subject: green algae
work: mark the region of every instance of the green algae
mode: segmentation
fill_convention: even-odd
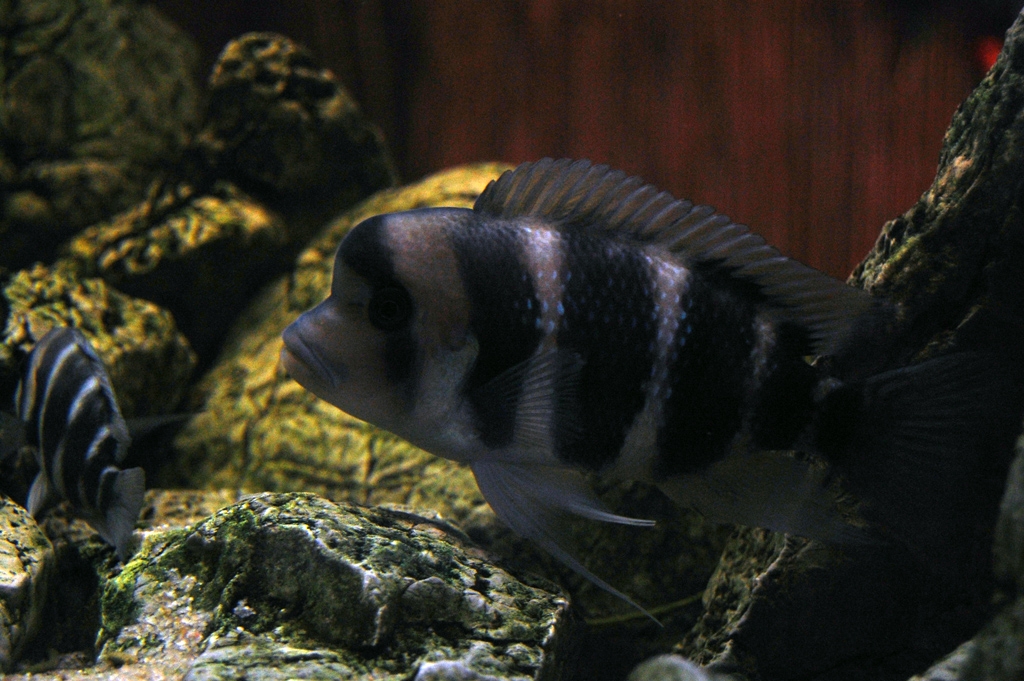
[[[363,679],[385,672],[387,678],[405,678],[423,660],[464,660],[468,668],[498,670],[501,678],[531,677],[553,665],[575,630],[562,596],[519,583],[508,574],[468,554],[460,538],[447,534],[430,521],[404,513],[332,503],[310,494],[263,494],[241,501],[186,529],[150,534],[135,558],[104,587],[101,659],[134,654],[141,659],[168,645],[167,622],[191,620],[203,626],[192,667],[196,679],[234,670],[300,666],[306,674],[320,675],[343,668]],[[162,594],[169,588],[176,591],[174,599]]]
[[[106,641],[115,639],[123,628],[136,620],[140,611],[140,606],[135,597],[136,584],[147,563],[143,559],[135,558],[125,565],[119,574],[108,579],[103,586],[100,629],[97,639],[97,648],[102,647]]]

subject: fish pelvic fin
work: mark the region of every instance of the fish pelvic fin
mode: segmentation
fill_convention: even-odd
[[[499,518],[520,536],[535,542],[551,555],[596,586],[618,598],[645,615],[660,626],[660,622],[644,608],[591,572],[564,547],[571,540],[563,522],[570,513],[594,520],[644,527],[654,526],[654,521],[629,518],[614,514],[604,509],[581,473],[569,469],[547,466],[514,464],[503,461],[475,461],[471,466],[481,492]]]
[[[816,447],[842,475],[844,487],[861,500],[864,519],[940,571],[962,540],[985,471],[995,459],[1003,433],[1016,434],[1020,418],[1020,390],[994,359],[977,353],[963,352],[939,357],[840,386],[824,396],[816,421]]]
[[[26,509],[33,518],[38,518],[49,509],[55,506],[60,500],[59,496],[51,486],[45,472],[40,471],[35,478],[30,488],[28,498],[26,502]]]
[[[129,556],[134,528],[143,504],[145,489],[145,476],[142,468],[137,467],[116,472],[112,490],[112,501],[101,516],[88,521],[106,542],[114,546],[120,560],[126,563]]]

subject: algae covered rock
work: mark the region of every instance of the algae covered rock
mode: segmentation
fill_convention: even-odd
[[[258,678],[338,678],[369,679],[464,678],[416,673],[446,666],[465,668],[468,678],[555,679],[571,653],[577,630],[564,598],[554,592],[520,582],[467,550],[459,539],[428,520],[404,513],[334,504],[315,496],[262,494],[235,504],[190,528],[149,534],[138,556],[106,584],[102,601],[101,661],[128,665],[119,671],[126,675],[135,664],[184,673],[188,679]]]
[[[176,161],[198,116],[198,88],[193,78],[197,52],[189,39],[151,7],[124,0],[15,0],[0,7],[0,183],[0,266],[16,270],[36,260],[49,260],[58,244],[85,226],[124,209],[141,198],[151,178],[165,165]]]
[[[126,417],[166,413],[175,407],[185,389],[195,363],[195,357],[186,340],[177,329],[169,312],[147,301],[126,296],[99,279],[79,279],[71,272],[37,265],[12,276],[2,291],[8,312],[0,343],[0,379],[6,396],[12,395],[18,379],[22,359],[42,336],[55,325],[74,326],[81,330],[105,363],[120,406]]]
[[[172,312],[179,328],[199,355],[212,351],[225,333],[229,324],[259,287],[279,272],[287,261],[281,254],[290,244],[288,230],[280,216],[229,183],[219,182],[202,194],[188,184],[168,185],[158,197],[145,201],[105,222],[85,230],[65,247],[66,257],[62,262],[83,277],[101,277],[105,282],[130,295],[151,300]]]
[[[65,247],[66,263],[82,276],[97,276],[130,295],[151,300],[169,309],[202,360],[211,360],[233,320],[259,288],[283,272],[325,219],[395,182],[395,174],[380,134],[365,118],[332,73],[318,66],[308,50],[277,34],[249,34],[228,43],[213,68],[209,82],[209,102],[202,128],[188,144],[181,162],[150,187],[149,195],[135,206],[84,231]]]
[[[249,33],[228,43],[214,65],[209,81],[209,104],[205,122],[196,139],[196,148],[205,158],[214,175],[230,179],[287,215],[294,228],[307,237],[327,218],[375,192],[395,184],[395,171],[379,130],[362,115],[356,103],[331,72],[319,65],[308,50],[284,36],[271,33]]]
[[[54,550],[47,538],[25,510],[7,498],[0,496],[0,671],[10,671],[26,645],[39,630],[48,584],[54,568]]]

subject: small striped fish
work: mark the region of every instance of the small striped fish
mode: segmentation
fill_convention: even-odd
[[[34,447],[40,470],[31,487],[27,504],[28,511],[36,518],[51,506],[66,500],[75,514],[85,519],[106,541],[114,546],[121,560],[127,559],[133,529],[142,505],[145,486],[143,469],[119,470],[130,440],[126,424],[119,410],[104,365],[83,335],[74,328],[58,327],[47,333],[36,345],[28,357],[26,369],[15,396],[16,413],[25,426],[25,442]]]
[[[929,513],[947,501],[968,451],[983,402],[978,358],[959,354],[880,374],[867,367],[839,377],[805,361],[806,355],[858,356],[892,311],[866,293],[781,255],[751,231],[706,207],[678,200],[618,171],[584,161],[543,159],[506,173],[486,188],[472,209],[430,208],[373,217],[354,227],[337,250],[330,297],[285,329],[281,362],[293,378],[320,397],[437,455],[470,464],[483,495],[501,519],[613,594],[564,549],[558,518],[568,512],[612,523],[646,524],[605,511],[585,482],[584,472],[657,484],[669,497],[718,521],[742,523],[829,541],[864,541],[863,520],[839,506],[833,471],[839,471],[852,492],[871,503],[888,536],[913,537],[936,527]]]

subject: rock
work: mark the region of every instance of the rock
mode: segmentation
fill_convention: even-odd
[[[562,596],[515,580],[509,574],[475,556],[461,541],[430,521],[407,514],[331,503],[315,496],[262,494],[233,505],[188,529],[151,532],[138,556],[104,586],[99,660],[129,678],[140,668],[190,679],[257,678],[312,678],[397,679],[458,677],[429,675],[428,670],[459,665],[484,679],[555,679],[570,655],[578,630]]]
[[[215,176],[228,178],[286,215],[299,243],[303,243],[323,221],[376,191],[394,185],[397,176],[379,130],[363,117],[357,105],[331,72],[321,67],[308,50],[283,36],[271,33],[250,33],[228,43],[216,62],[209,80],[210,103],[205,122],[195,144]]]
[[[650,659],[635,668],[626,681],[726,681],[726,677],[708,673],[690,661],[676,655],[662,655]]]
[[[49,541],[27,512],[8,498],[0,496],[0,671],[10,671],[26,645],[39,630],[47,589],[54,567],[54,551]]]
[[[281,254],[289,248],[289,231],[280,216],[227,182],[217,182],[204,194],[187,184],[168,186],[159,198],[144,202],[108,221],[87,229],[69,243],[62,263],[82,277],[98,277],[127,294],[155,302],[171,311],[180,329],[200,356],[211,357],[230,324],[254,293],[273,276],[279,274],[288,259]]]
[[[1001,607],[992,620],[971,640],[963,644],[946,658],[913,681],[1009,681],[1024,678],[1024,436],[1017,442],[1017,454],[1009,474],[996,531],[994,568],[999,584],[996,601]]]
[[[222,509],[239,501],[241,496],[234,490],[213,490],[151,489],[147,491],[143,507],[140,513],[139,525],[148,530],[182,528],[200,521]]]
[[[100,277],[128,294],[156,302],[173,313],[177,323],[205,364],[212,360],[231,323],[260,287],[284,272],[325,219],[395,182],[395,175],[380,133],[363,117],[353,100],[330,72],[319,67],[306,49],[277,34],[249,34],[228,43],[214,67],[209,82],[209,103],[202,129],[185,151],[185,161],[152,186],[149,197],[132,208],[83,232],[66,246],[67,262],[81,277]]]
[[[194,45],[151,7],[121,0],[14,0],[0,8],[0,44],[3,56],[0,66],[0,178],[6,190],[0,207],[0,266],[16,271],[36,260],[51,260],[58,244],[88,224],[106,218],[138,201],[160,168],[176,162],[188,137],[186,131],[198,121],[198,90],[193,78],[196,58]]]
[[[730,543],[705,595],[706,612],[676,651],[713,671],[763,679],[902,679],[925,668],[973,635],[990,615],[993,589],[991,558],[992,529],[1020,421],[1024,358],[1019,341],[1024,313],[1024,279],[1019,275],[1024,256],[1018,178],[1024,175],[1024,15],[1008,33],[1004,50],[995,67],[956,113],[945,139],[935,183],[906,214],[886,224],[874,249],[852,275],[852,282],[900,305],[892,328],[866,333],[861,352],[838,362],[862,362],[879,371],[949,350],[974,351],[998,363],[1009,384],[1005,397],[990,404],[990,442],[981,457],[976,476],[961,479],[971,503],[953,514],[937,506],[935,522],[948,531],[946,552],[925,569],[894,545],[830,547],[752,529],[741,530]],[[976,678],[967,669],[982,657],[988,678],[1013,678],[1013,653],[980,653],[981,638],[949,660],[947,671],[967,660],[959,678]],[[1020,640],[1020,612],[1008,609],[986,627],[998,641]]]
[[[171,314],[148,301],[129,297],[110,287],[100,279],[79,279],[71,272],[38,266],[16,273],[2,289],[8,310],[6,322],[0,342],[0,382],[6,395],[12,395],[20,374],[22,360],[41,337],[55,325],[75,326],[85,335],[106,365],[120,407],[126,418],[165,413],[174,409],[182,396],[195,363],[195,356],[184,337],[177,331]]]

